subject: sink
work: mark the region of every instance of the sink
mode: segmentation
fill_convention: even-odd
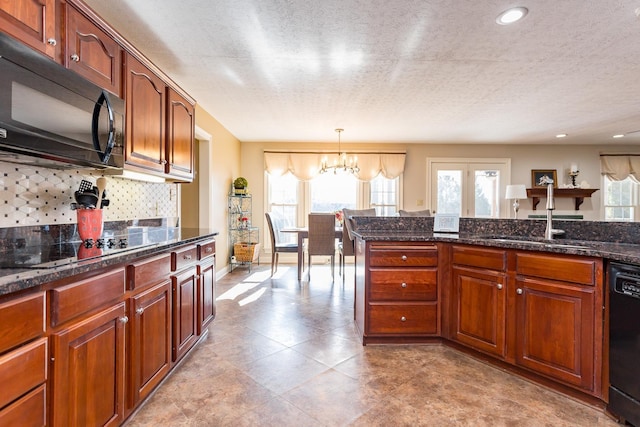
[[[591,247],[572,243],[556,242],[544,241],[536,240],[532,240],[513,238],[501,238],[492,237],[488,239],[496,242],[520,244],[535,245],[551,248],[557,248],[580,249],[588,249]]]

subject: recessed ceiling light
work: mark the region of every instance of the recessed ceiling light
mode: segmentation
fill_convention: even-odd
[[[612,136],[614,137],[612,138],[621,138],[625,136],[624,134],[617,134]]]
[[[506,10],[496,17],[496,22],[501,25],[508,25],[516,22],[520,20],[526,16],[528,12],[528,9],[524,7],[515,7]]]
[[[564,133],[560,133],[562,134],[558,134],[557,133],[556,138],[564,138],[568,136],[568,134]]]

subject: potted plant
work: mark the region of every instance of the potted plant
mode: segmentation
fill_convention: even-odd
[[[238,195],[246,194],[247,192],[246,187],[247,189],[248,183],[248,182],[246,178],[242,177],[239,177],[235,179],[233,183],[235,194]]]

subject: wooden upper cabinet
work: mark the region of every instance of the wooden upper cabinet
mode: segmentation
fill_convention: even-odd
[[[58,42],[56,31],[56,12],[55,10],[56,0],[0,0],[0,31],[4,32],[52,58],[55,58],[56,52],[56,46]]]
[[[100,29],[74,8],[67,6],[66,48],[64,58],[64,65],[101,87],[119,96],[119,98],[122,94],[121,78],[122,74],[122,57],[120,45],[112,38]]]
[[[165,151],[165,106],[166,94],[165,83],[138,60],[128,53],[126,59],[126,137],[125,164],[141,171],[164,174],[166,158]]]
[[[194,155],[193,151],[194,143],[194,128],[195,122],[193,105],[169,87],[168,95],[167,147],[168,161],[165,172],[176,178],[181,178],[192,181],[194,172]]]

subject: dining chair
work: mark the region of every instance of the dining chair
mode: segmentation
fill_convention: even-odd
[[[339,272],[344,278],[345,260],[346,256],[355,256],[354,245],[354,238],[352,235],[352,218],[355,216],[376,216],[375,208],[356,210],[343,208],[343,232],[342,241],[338,244],[339,252]]]
[[[317,255],[330,256],[331,260],[331,271],[332,279],[334,276],[336,243],[335,220],[335,213],[310,213],[308,216],[308,237],[307,244],[308,264],[309,276],[311,269],[311,257]]]
[[[398,213],[400,217],[430,217],[431,215],[431,211],[427,209],[425,210],[410,211],[404,210],[399,210]]]
[[[270,233],[272,258],[271,259],[271,277],[277,269],[279,257],[279,253],[298,253],[298,243],[281,242],[280,237],[280,231],[284,225],[284,219],[278,212],[266,212],[265,215]]]

